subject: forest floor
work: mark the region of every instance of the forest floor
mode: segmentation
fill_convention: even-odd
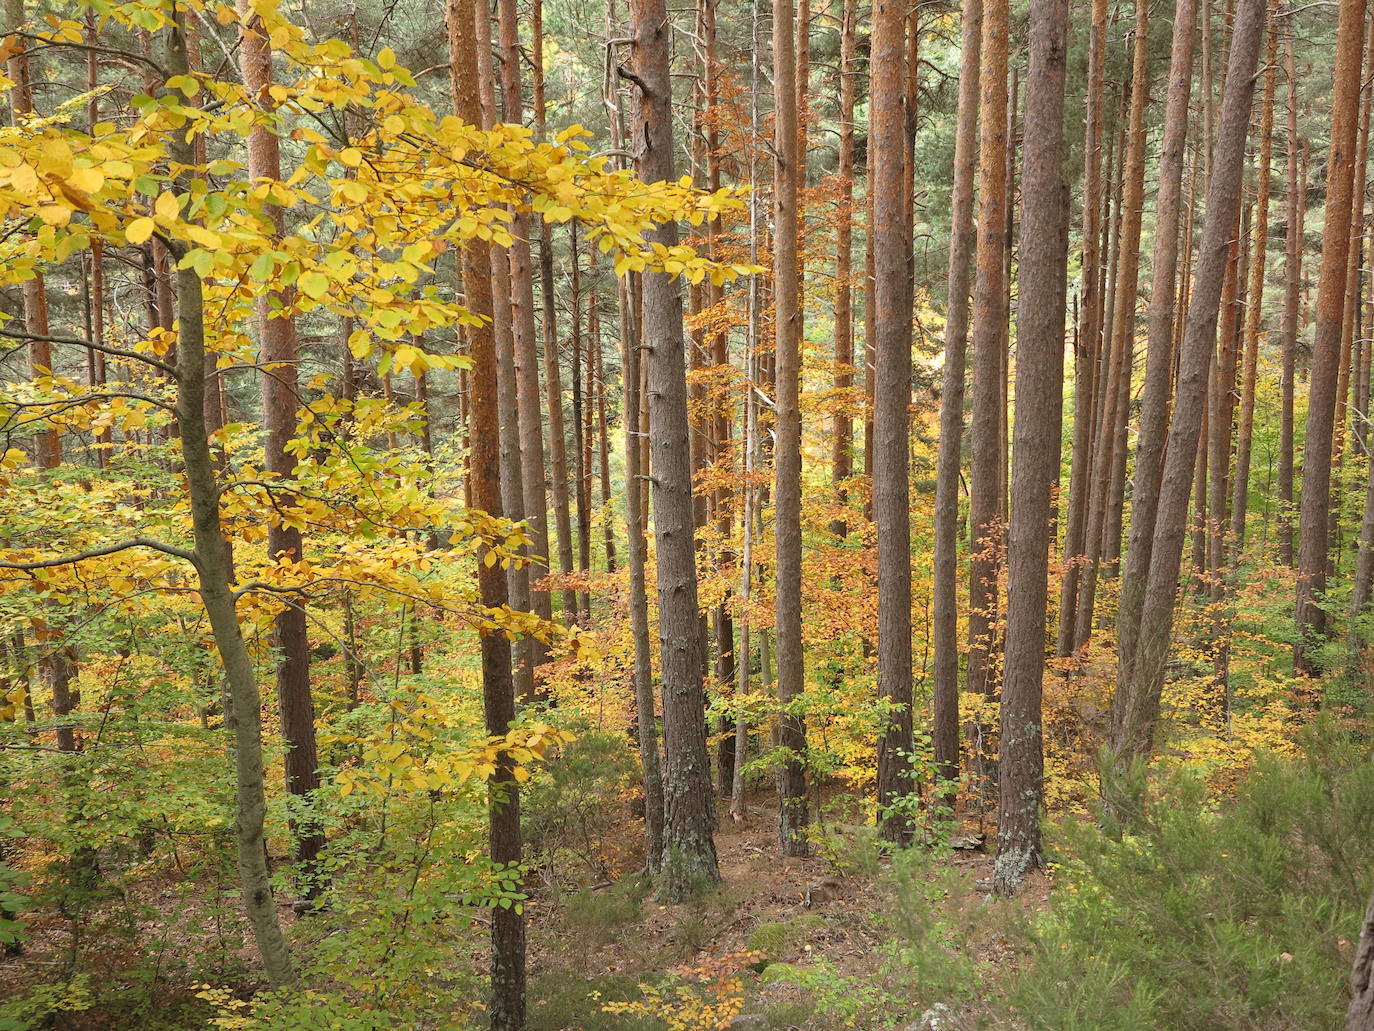
[[[647,879],[632,872],[580,887],[571,873],[535,886],[529,906],[530,1031],[647,1031],[663,1027],[664,1005],[650,1018],[602,1012],[605,1003],[652,999],[652,986],[665,986],[669,1005],[679,984],[707,998],[731,997],[743,1014],[724,1026],[749,1031],[825,1031],[842,1028],[960,1031],[1002,1026],[990,1020],[970,988],[1015,967],[1020,953],[1009,930],[1017,918],[1048,909],[1049,880],[1037,874],[1016,901],[997,903],[985,891],[992,864],[972,826],[955,840],[972,847],[938,852],[912,848],[905,882],[871,837],[840,823],[826,825],[821,844],[805,859],[778,854],[773,791],[763,788],[752,795],[742,825],[724,818],[715,840],[723,883],[688,904],[658,904]],[[77,922],[50,908],[30,913],[29,944],[22,956],[0,956],[0,996],[47,981],[80,950],[80,970],[105,989],[94,1009],[56,1014],[50,1026],[67,1031],[131,1027],[124,1013],[157,1013],[156,1028],[204,1027],[203,1004],[197,1003],[195,969],[237,970],[243,991],[258,981],[255,959],[231,886],[169,871],[139,882],[137,894],[95,901]],[[642,863],[642,822],[627,811],[607,828],[602,844],[619,856],[618,868],[633,871]],[[935,966],[918,985],[903,976],[902,965],[926,965],[933,950],[952,955],[955,966]],[[457,962],[480,961],[486,937],[479,923],[471,929],[468,955]],[[289,932],[298,919],[285,898],[279,913]],[[669,1022],[668,1027],[697,1031],[717,1024]],[[161,942],[152,957],[137,942]]]
[[[928,984],[911,993],[892,969],[902,958],[891,946],[929,947],[934,941],[902,941],[910,906],[921,909],[915,936],[932,935],[969,970],[1009,970],[1020,954],[1008,929],[1019,919],[1049,908],[1050,879],[1036,873],[1018,898],[1006,904],[986,893],[994,859],[983,851],[977,835],[960,831],[955,840],[970,847],[931,854],[914,871],[921,884],[904,888],[889,859],[874,851],[854,862],[823,847],[804,859],[783,857],[778,852],[772,791],[765,789],[752,798],[742,825],[724,819],[715,839],[722,878],[721,888],[687,904],[662,905],[646,892],[634,897],[631,877],[595,885],[562,904],[531,915],[531,1031],[625,1027],[566,1012],[581,985],[582,991],[616,998],[637,981],[652,983],[665,972],[702,983],[738,973],[744,997],[743,1015],[728,1027],[806,1031],[848,1027],[954,1031],[992,1026],[974,998],[937,998]],[[800,976],[770,976],[760,970],[771,963],[787,964]],[[866,1001],[885,1015],[859,1013]],[[640,832],[638,823],[623,826],[626,835]],[[620,903],[628,891],[638,905]]]

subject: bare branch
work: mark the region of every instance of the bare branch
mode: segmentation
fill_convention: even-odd
[[[196,557],[193,551],[172,545],[150,538],[140,536],[112,544],[99,546],[82,551],[52,558],[25,562],[12,562],[0,561],[0,569],[9,569],[27,571],[71,565],[94,558],[106,556],[135,548],[148,548],[196,564]]]

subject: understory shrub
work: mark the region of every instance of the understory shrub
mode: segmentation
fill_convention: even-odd
[[[1374,827],[1374,764],[1369,747],[1330,732],[1310,735],[1299,758],[1263,758],[1232,799],[1213,804],[1200,780],[1175,777],[1145,803],[1140,819],[1119,837],[1085,824],[1058,827],[1060,854],[1052,912],[1022,928],[1029,960],[1012,983],[1009,1001],[1014,1014],[1029,1027],[1069,1031],[1224,1031],[1228,1029],[1318,1031],[1343,1027],[1348,972],[1374,865],[1366,848]]]

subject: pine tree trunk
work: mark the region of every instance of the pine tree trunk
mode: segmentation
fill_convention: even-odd
[[[714,824],[710,763],[706,745],[699,612],[697,588],[682,307],[678,286],[660,271],[646,271],[642,277],[642,338],[649,355],[649,390],[656,402],[650,406],[649,436],[652,448],[652,488],[657,557],[661,666],[667,759],[664,780],[663,899],[676,902],[720,880],[711,828]],[[664,0],[632,0],[631,11],[634,41],[633,71],[641,84],[634,138],[639,141],[638,175],[644,182],[674,181],[668,21]],[[678,243],[677,225],[666,223],[645,234],[647,242],[671,248]]]
[[[1142,602],[1134,664],[1119,664],[1117,692],[1113,710],[1113,739],[1117,761],[1127,762],[1150,755],[1168,653],[1185,535],[1191,481],[1195,471],[1229,245],[1239,211],[1245,151],[1253,94],[1252,83],[1265,28],[1265,0],[1238,0],[1220,126],[1213,155],[1206,211],[1180,363],[1180,371],[1161,483],[1149,577]]]
[[[1107,418],[1100,443],[1099,487],[1100,541],[1089,540],[1089,563],[1084,572],[1085,591],[1080,597],[1076,618],[1085,629],[1084,642],[1090,634],[1096,599],[1095,585],[1099,577],[1115,578],[1119,559],[1134,346],[1140,260],[1140,244],[1144,199],[1145,148],[1144,114],[1149,98],[1150,74],[1148,41],[1149,4],[1138,2],[1134,34],[1131,95],[1122,178],[1121,221],[1118,240],[1119,260],[1114,286],[1113,323],[1109,324],[1113,370],[1104,388],[1112,392],[1106,403]]]
[[[578,614],[578,622],[584,626],[590,624],[590,595],[586,586],[591,569],[591,497],[592,483],[591,460],[593,434],[592,375],[593,363],[586,348],[591,335],[583,328],[582,315],[581,256],[580,255],[575,221],[570,223],[569,253],[571,261],[570,290],[572,363],[571,367],[573,442],[574,467],[573,472],[575,516],[577,527],[577,569],[582,587],[577,591],[575,609]],[[597,300],[593,293],[589,307],[594,309]]]
[[[956,782],[959,775],[958,601],[957,597],[959,508],[971,269],[975,241],[973,187],[977,161],[977,125],[981,60],[982,0],[965,0],[961,20],[960,78],[955,147],[943,385],[941,399],[934,530],[933,611],[934,662],[933,735],[937,779],[948,785]]]
[[[1372,898],[1362,923],[1350,983],[1352,999],[1347,1010],[1347,1031],[1374,1031],[1374,898]]]
[[[467,348],[473,362],[469,472],[475,506],[493,516],[502,515],[499,414],[495,328],[492,321],[466,327]],[[492,907],[492,958],[489,1015],[491,1031],[525,1031],[525,917],[515,908]],[[473,0],[447,0],[447,23],[451,60],[451,80],[456,115],[471,125],[480,121],[481,113],[475,77],[476,15]],[[488,784],[489,855],[497,868],[520,864],[522,851],[519,792],[509,755],[501,754],[496,774]],[[516,714],[511,645],[502,633],[482,634],[481,653],[484,716],[488,735],[505,736]],[[463,248],[461,259],[465,303],[469,311],[491,318],[495,311],[489,249],[475,241]],[[508,602],[508,582],[499,564],[488,565],[478,555],[477,572],[482,605],[497,609]]]
[[[1239,314],[1243,304],[1240,287],[1244,277],[1245,260],[1243,243],[1248,233],[1250,222],[1248,205],[1243,204],[1241,220],[1232,238],[1223,293],[1209,424],[1207,551],[1206,569],[1209,593],[1213,601],[1221,601],[1225,574],[1228,491],[1233,428],[1236,403],[1236,379],[1238,364],[1238,331],[1241,324]]]
[[[971,538],[967,689],[972,692],[995,694],[998,685],[990,670],[998,597],[997,583],[1000,566],[1001,518],[1002,387],[1002,372],[1007,326],[1005,266],[1007,193],[1006,156],[1008,147],[1007,84],[1009,10],[1007,0],[985,0],[984,9],[980,87],[979,215],[972,321],[973,342],[970,495]]]
[[[608,573],[616,572],[616,544],[609,458],[610,449],[606,405],[606,384],[603,355],[600,333],[599,306],[593,306],[590,328],[595,366],[597,435],[598,441],[598,458],[606,569]],[[631,421],[626,413],[624,419],[628,427]]]
[[[1324,228],[1316,310],[1309,406],[1304,448],[1298,555],[1298,580],[1295,617],[1299,636],[1294,647],[1294,672],[1310,676],[1318,671],[1311,649],[1325,636],[1326,614],[1322,606],[1327,572],[1332,446],[1348,253],[1350,240],[1354,163],[1360,88],[1360,70],[1366,12],[1365,0],[1341,0],[1338,21]]]
[[[1244,332],[1244,356],[1232,507],[1231,539],[1234,552],[1238,557],[1245,543],[1249,496],[1249,481],[1253,449],[1252,441],[1258,373],[1260,328],[1267,254],[1269,201],[1271,192],[1273,113],[1276,90],[1279,28],[1271,21],[1261,114],[1257,194],[1254,221],[1254,238]]]
[[[500,458],[502,505],[506,518],[517,522],[524,519],[524,492],[519,433],[519,407],[517,396],[514,349],[514,315],[511,304],[510,262],[505,250],[493,244],[489,249],[491,272],[497,369],[497,388],[501,454]],[[489,6],[483,2],[474,5],[476,33],[476,68],[483,129],[489,129],[500,120],[495,93],[497,77],[493,64],[493,47]],[[513,566],[508,573],[508,590],[511,607],[519,611],[530,611],[530,565]],[[529,660],[527,644],[519,641],[514,648],[517,659],[514,674],[517,697],[528,698],[534,694],[533,666]]]
[[[1120,661],[1128,669],[1133,660],[1141,605],[1149,569],[1173,384],[1174,349],[1183,165],[1185,155],[1197,9],[1196,0],[1179,0],[1175,9],[1165,121],[1159,163],[1154,251],[1151,265],[1153,282],[1147,320],[1147,365],[1142,393],[1127,561],[1122,581],[1117,623]]]
[[[570,577],[574,566],[569,490],[569,475],[556,310],[552,226],[540,218],[540,269],[545,387],[547,396],[553,509],[555,517],[555,537],[560,571],[566,579]],[[535,137],[542,142],[547,136],[544,72],[542,0],[534,0],[532,7],[532,31],[531,64],[533,79]],[[566,624],[576,624],[578,617],[578,596],[573,586],[565,586],[561,593],[562,618]],[[576,263],[575,240],[571,256]]]
[[[795,43],[797,29],[791,0],[775,0],[773,27],[775,116],[774,247],[774,320],[777,388],[775,398],[775,615],[780,748],[784,749],[778,772],[780,848],[785,856],[806,855],[805,723],[797,709],[805,689],[801,617],[801,496],[800,349],[803,326],[800,290],[797,207],[804,155],[799,151]]]
[[[276,684],[282,731],[286,744],[284,764],[287,791],[296,799],[293,855],[299,866],[301,894],[314,899],[321,887],[316,862],[325,842],[322,830],[311,820],[300,822],[298,815],[311,812],[310,797],[320,786],[309,662],[310,651],[304,605],[300,600],[285,607],[273,620],[273,643],[277,651]],[[288,447],[296,434],[298,398],[298,341],[294,319],[273,313],[294,303],[288,291],[261,293],[255,307],[261,359],[266,369],[261,381],[265,442],[265,466],[276,482],[284,485],[294,478],[296,459]],[[260,20],[252,12],[247,0],[239,0],[239,13],[244,25],[240,45],[241,70],[246,88],[265,111],[276,107],[269,92],[273,84],[272,52]],[[277,136],[262,125],[251,130],[248,140],[248,173],[254,178],[281,179],[281,169]],[[303,556],[301,531],[293,526],[268,523],[268,560],[301,561]],[[267,208],[279,237],[284,234],[284,212],[277,206]],[[290,491],[284,489],[275,499],[284,509],[292,506]]]
[[[529,610],[546,621],[553,619],[550,592],[535,585],[549,561],[545,459],[533,291],[531,248],[532,220],[529,212],[515,211],[512,226],[513,243],[506,252],[509,263],[513,337],[513,358],[523,501],[522,516],[530,528],[530,551],[534,564],[530,569]],[[518,16],[515,0],[498,0],[503,118],[507,123],[523,124],[523,101]],[[536,670],[548,660],[547,645],[533,636],[521,639],[518,648],[525,667],[519,687],[526,702],[541,697]]]
[[[912,722],[911,573],[909,486],[909,413],[911,374],[911,283],[908,273],[909,247],[905,230],[909,192],[905,169],[910,162],[906,130],[905,6],[895,0],[875,0],[871,57],[872,83],[870,140],[876,236],[874,242],[875,377],[873,507],[877,541],[878,616],[877,644],[879,700],[889,706],[878,742],[878,816],[882,838],[905,846],[912,833],[909,810],[894,805],[915,788],[911,780]]]
[[[1099,388],[1095,374],[1101,351],[1101,324],[1102,263],[1100,246],[1102,210],[1104,71],[1107,23],[1107,0],[1091,0],[1089,58],[1085,124],[1082,253],[1082,282],[1078,346],[1075,355],[1074,426],[1069,500],[1067,510],[1057,635],[1056,656],[1064,658],[1074,654],[1077,595],[1084,560],[1094,434],[1093,419],[1094,399]]]
[[[1298,323],[1300,314],[1304,217],[1306,202],[1299,190],[1300,145],[1297,127],[1297,83],[1291,22],[1285,22],[1285,69],[1287,77],[1286,178],[1285,295],[1281,331],[1281,420],[1278,471],[1279,517],[1278,526],[1280,560],[1290,567],[1294,562],[1292,516],[1294,497],[1294,406]]]
[[[992,884],[1000,895],[1016,894],[1030,871],[1042,866],[1040,819],[1043,797],[1042,691],[1046,649],[1047,593],[1053,493],[1059,482],[1068,247],[1068,187],[1063,174],[1064,142],[1063,133],[1068,23],[1068,0],[1035,0],[1030,10],[1018,319],[1017,395],[1008,558],[1008,610],[1000,730],[998,845]]]
[[[848,482],[853,474],[851,401],[849,396],[854,380],[854,333],[852,248],[855,129],[854,117],[856,72],[855,68],[857,0],[841,0],[838,181],[842,195],[836,215],[834,382],[836,408],[831,446],[832,483],[836,494],[836,505],[842,509],[848,502]],[[838,537],[847,536],[847,523],[841,516],[830,523],[830,532]]]

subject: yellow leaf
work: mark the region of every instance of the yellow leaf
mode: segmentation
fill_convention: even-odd
[[[42,205],[38,210],[38,215],[46,224],[56,226],[64,226],[70,223],[72,215],[72,211],[69,207],[59,204]]]
[[[384,70],[390,70],[396,66],[396,56],[393,50],[389,47],[385,47],[377,54],[377,63],[380,68]]]
[[[128,225],[125,235],[129,243],[136,245],[146,242],[151,236],[155,228],[154,219],[143,217],[135,220]]]
[[[175,220],[179,212],[179,205],[174,195],[169,192],[163,192],[158,197],[154,206],[155,218],[160,222],[169,222]]]
[[[72,186],[84,193],[93,194],[100,190],[104,183],[105,177],[98,167],[82,167],[74,169],[69,181]]]
[[[319,300],[328,293],[330,286],[329,280],[319,272],[310,272],[301,276],[298,283],[300,290],[315,300]]]

